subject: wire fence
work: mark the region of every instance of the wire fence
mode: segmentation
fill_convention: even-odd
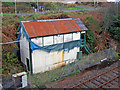
[[[75,73],[79,73],[80,71],[86,69],[84,68],[88,68],[101,62],[105,60],[112,60],[115,56],[116,51],[116,47],[111,48],[107,49],[106,49],[102,51],[94,53],[91,54],[87,56],[83,56],[80,60],[76,59],[72,60],[67,60],[63,62],[59,62],[59,64],[62,63],[63,65],[63,66],[57,69],[52,70],[44,72],[45,73],[41,73],[35,74],[30,76],[32,85],[32,87],[45,87],[45,84],[47,84],[51,82],[55,81],[61,78]],[[56,65],[54,64],[53,64],[54,66]]]

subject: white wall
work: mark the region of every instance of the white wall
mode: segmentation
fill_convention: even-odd
[[[60,35],[56,35],[52,36],[42,37],[32,38],[31,41],[35,43],[35,44],[39,46],[43,46],[44,44],[44,46],[56,44],[63,43],[63,39],[65,43],[66,42],[69,42],[75,40],[80,40],[80,32],[76,32],[74,33],[66,34]],[[63,38],[64,36],[64,40]]]
[[[33,73],[37,73],[46,71],[54,69],[59,67],[63,65],[65,65],[65,61],[67,61],[68,64],[68,61],[66,60],[70,59],[70,60],[78,58],[77,57],[77,52],[79,51],[79,47],[78,49],[77,47],[73,49],[68,52],[66,51],[60,50],[62,51],[57,51],[48,53],[44,51],[40,50],[34,50],[32,54],[32,58],[33,68]]]
[[[32,58],[33,68],[33,73],[43,72],[51,69],[55,67],[55,64],[54,66],[51,64],[59,63],[57,62],[62,62],[63,61],[62,58],[62,51],[49,53],[46,52],[41,50],[34,50],[32,54]]]
[[[55,36],[54,37],[54,44],[63,43],[63,35],[57,35]]]
[[[73,40],[80,40],[80,32],[76,32],[78,33],[73,33]]]
[[[53,44],[53,36],[47,36],[49,37],[44,37],[44,46],[51,45]]]
[[[68,34],[64,34],[64,42],[68,42],[72,41],[72,33]]]
[[[20,44],[20,49],[21,61],[26,65],[27,65],[26,60],[26,58],[30,59],[29,52],[29,43],[26,38],[25,36],[23,39],[22,29],[21,27],[21,31]]]
[[[77,52],[79,51],[79,47],[75,47],[75,48],[69,51],[64,51],[64,60],[72,59],[70,60],[75,59],[77,58]]]
[[[42,46],[42,38],[41,37],[37,38],[34,38],[30,40],[36,44],[36,45],[41,46]]]

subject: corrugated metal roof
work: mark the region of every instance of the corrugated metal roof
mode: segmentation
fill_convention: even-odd
[[[76,20],[75,18],[75,20],[79,26],[82,30],[88,30],[88,29],[78,17]]]
[[[68,33],[72,32],[81,31],[81,29],[74,19],[69,19],[61,20],[63,19],[59,20],[61,19],[55,20],[57,19],[53,20],[50,21],[49,19],[48,21],[46,20],[47,21],[41,20],[37,21],[23,22],[23,24],[26,30],[29,35],[29,37],[33,37],[44,36],[50,35],[61,34]]]

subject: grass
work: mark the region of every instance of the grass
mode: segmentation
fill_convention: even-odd
[[[86,8],[76,7],[70,7],[66,9],[68,9],[75,10],[79,10],[84,9]]]
[[[56,10],[61,10],[65,9],[74,10],[79,10],[84,9],[86,8],[78,7],[73,7],[61,6],[57,5],[56,8]]]

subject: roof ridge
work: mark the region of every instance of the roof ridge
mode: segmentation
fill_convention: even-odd
[[[38,20],[32,20],[24,21],[20,21],[24,23],[25,22],[30,22],[35,21],[40,22],[49,21],[53,21],[66,20],[72,20],[74,18],[64,18],[60,19],[50,19]]]

